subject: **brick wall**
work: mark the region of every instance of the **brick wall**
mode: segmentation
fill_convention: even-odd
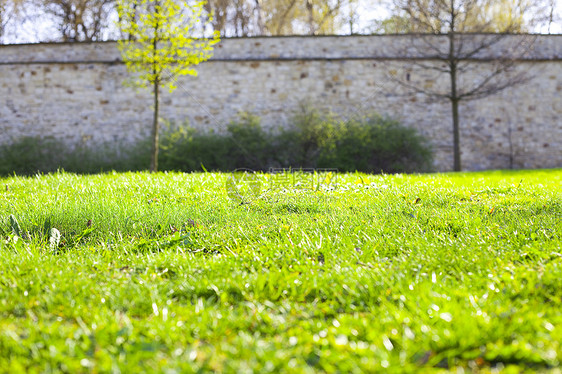
[[[435,170],[446,171],[452,168],[452,136],[450,107],[447,102],[429,101],[422,95],[409,93],[391,78],[408,75],[413,83],[437,89],[447,89],[447,77],[415,69],[414,63],[424,55],[418,47],[424,42],[411,36],[352,36],[348,37],[289,37],[226,39],[216,47],[213,59],[198,66],[199,76],[180,78],[176,92],[163,94],[162,117],[181,123],[188,121],[193,127],[222,129],[240,111],[250,111],[261,116],[266,127],[285,126],[302,103],[334,111],[344,116],[367,115],[374,111],[397,118],[404,124],[415,128],[430,139],[435,151]],[[114,42],[100,43],[8,45],[0,47],[0,143],[11,142],[25,136],[55,137],[62,140],[70,147],[101,144],[125,144],[137,141],[149,133],[152,112],[150,92],[123,85],[127,72]],[[537,37],[531,54],[517,62],[515,70],[528,72],[533,78],[524,85],[511,88],[486,99],[462,103],[460,108],[463,167],[468,170],[508,168],[511,160],[515,168],[562,167],[562,35]],[[468,83],[477,80],[479,72],[490,68],[489,59],[503,49],[508,50],[518,43],[517,37],[509,37],[492,50],[482,51],[471,64],[479,67],[464,78]],[[429,60],[423,63],[436,64]]]

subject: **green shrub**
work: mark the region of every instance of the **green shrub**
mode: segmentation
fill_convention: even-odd
[[[317,110],[304,107],[293,118],[291,126],[273,133],[265,131],[260,124],[259,117],[246,113],[240,114],[239,118],[228,125],[226,133],[204,132],[185,126],[174,127],[163,134],[162,149],[160,163],[162,170],[179,170],[188,171],[201,170],[201,164],[206,170],[229,171],[238,168],[247,168],[255,170],[266,170],[271,167],[314,168],[337,168],[342,171],[384,172],[389,173],[427,171],[431,168],[432,154],[427,142],[414,129],[403,127],[397,121],[374,114],[365,118],[345,121],[332,114],[323,114]]]
[[[247,168],[255,170],[267,170],[271,167],[316,168],[336,168],[341,171],[384,172],[388,173],[429,171],[433,156],[425,140],[413,129],[404,127],[394,120],[376,115],[345,121],[335,115],[304,107],[293,117],[290,127],[272,132],[265,131],[260,124],[260,118],[252,114],[242,113],[228,125],[225,133],[197,130],[185,125],[167,124],[161,134],[160,170],[197,171],[204,169],[211,171],[231,171],[238,168]],[[111,146],[89,147],[68,150],[56,140],[26,137],[10,145],[0,146],[0,175],[16,174],[27,175],[39,172],[51,172],[60,169],[77,173],[93,173],[110,170],[123,171],[145,170],[149,164],[150,148],[148,139],[135,145],[120,147]]]
[[[61,169],[70,172],[86,174],[112,170],[119,171],[125,171],[144,170],[149,163],[149,147],[146,141],[133,145],[122,147],[103,145],[95,147],[80,147],[70,150],[59,141],[52,138],[25,137],[13,143],[0,146],[0,175],[8,175],[12,174],[27,175],[52,172]]]
[[[432,153],[424,138],[419,135],[414,129],[401,126],[397,121],[377,115],[373,115],[361,120],[353,120],[340,124],[340,130],[336,133],[335,146],[322,148],[318,161],[318,167],[331,167],[346,171],[359,171],[371,173],[395,173],[425,171],[430,170],[432,162]]]
[[[271,136],[262,128],[258,117],[247,113],[241,113],[238,121],[234,121],[227,125],[227,134],[220,134],[211,130],[206,132],[198,131],[186,125],[180,126],[168,124],[161,138],[161,150],[159,161],[161,170],[192,171],[200,170],[229,171],[241,167],[249,168],[255,170],[263,170],[268,167],[270,160],[268,148],[272,141]]]
[[[20,140],[13,143],[4,145],[0,147],[0,175],[6,175],[14,173],[26,175],[32,174],[38,171],[48,172],[56,169],[56,164],[60,162],[60,156],[56,153],[55,141],[48,139],[42,139],[31,137],[25,137]]]
[[[401,126],[397,121],[375,114],[359,119],[351,119],[346,121],[331,114],[323,114],[316,110],[303,107],[299,113],[294,117],[293,126],[281,133],[282,145],[279,152],[286,164],[295,167],[337,168],[342,171],[359,171],[373,173],[385,172],[389,173],[427,171],[431,169],[432,159],[432,152],[426,140],[414,129]]]
[[[229,135],[230,146],[228,155],[235,168],[240,166],[255,170],[263,170],[268,168],[272,161],[272,144],[274,140],[271,134],[268,133],[262,128],[259,117],[248,113],[241,113],[238,120],[230,123],[227,127]]]
[[[318,166],[317,163],[319,158],[322,154],[334,149],[341,130],[340,121],[334,115],[330,114],[323,115],[316,109],[310,109],[306,107],[302,107],[300,111],[296,113],[289,128],[282,130],[278,137],[277,147],[278,151],[278,158],[282,166],[289,166],[297,168],[313,168]]]
[[[229,140],[212,132],[206,133],[201,133],[192,128],[185,126],[177,126],[172,129],[170,123],[164,132],[161,137],[159,160],[159,166],[161,170],[169,170],[188,171],[201,170],[201,165],[212,170],[218,170],[226,155],[226,146]]]

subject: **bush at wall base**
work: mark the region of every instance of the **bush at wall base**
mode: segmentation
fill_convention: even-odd
[[[432,153],[427,141],[413,129],[402,126],[394,120],[376,114],[362,118],[345,121],[331,114],[325,114],[313,109],[303,108],[293,119],[290,127],[272,132],[267,132],[261,127],[259,118],[247,113],[242,113],[237,120],[230,123],[225,134],[210,132],[198,131],[188,126],[170,126],[162,138],[162,149],[160,163],[162,170],[192,171],[202,170],[201,164],[206,170],[227,171],[243,167],[255,170],[267,170],[271,167],[314,168],[337,168],[341,171],[357,171],[371,173],[380,173],[423,172],[432,170]]]
[[[171,170],[190,172],[204,170],[231,171],[237,168],[248,168],[254,170],[267,170],[271,167],[314,168],[336,168],[343,172],[354,171],[373,173],[429,172],[432,165],[432,153],[427,141],[413,129],[402,126],[394,120],[375,114],[345,121],[335,115],[304,107],[293,117],[289,128],[267,131],[261,126],[259,117],[244,112],[228,125],[225,133],[210,131],[198,131],[186,125],[166,125],[161,136],[160,171]],[[123,146],[109,145],[93,147],[83,147],[65,151],[62,142],[52,138],[42,138],[26,137],[7,145],[0,146],[0,175],[30,175],[40,172],[51,172],[61,169],[77,173],[93,173],[113,170],[118,171],[148,170],[150,155],[150,147],[147,139],[136,144]]]
[[[53,138],[29,137],[24,137],[10,144],[0,146],[0,176],[13,175],[32,175],[38,173],[47,173],[56,171],[61,169],[70,172],[86,174],[113,170],[120,171],[131,171],[142,170],[147,167],[150,158],[148,145],[143,142],[130,146],[121,147],[105,145],[86,147],[78,147],[72,150],[67,149],[62,142]]]

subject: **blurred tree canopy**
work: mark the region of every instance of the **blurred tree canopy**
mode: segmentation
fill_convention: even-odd
[[[456,13],[454,26],[455,32],[464,33],[523,33],[532,32],[537,25],[548,23],[553,16],[555,5],[554,0],[477,0],[453,2],[445,0],[434,1],[430,0],[388,0],[386,4],[391,13],[390,17],[378,22],[377,32],[384,33],[429,33],[436,34],[449,32],[451,28],[450,17],[452,13]]]
[[[33,3],[51,17],[55,22],[58,33],[57,38],[64,42],[79,41],[98,41],[103,39],[103,32],[110,26],[109,16],[115,9],[115,0],[35,0]]]
[[[445,25],[432,22],[411,22],[412,16],[420,19],[437,19],[433,2],[429,0],[206,0],[202,16],[207,22],[207,30],[202,30],[207,36],[218,30],[223,37],[276,35],[366,34],[375,33],[439,33]],[[115,0],[0,0],[0,43],[54,41],[89,41],[114,40],[128,37],[121,34],[116,26],[118,19]],[[462,21],[458,32],[504,32],[517,33],[538,31],[537,25],[541,25],[540,31],[551,32],[551,25],[556,25],[560,18],[555,0],[481,0],[472,2],[476,8],[460,9]],[[407,9],[423,9],[417,14],[408,13]]]
[[[17,23],[19,18],[21,20],[21,14],[23,10],[23,0],[0,0],[0,44],[3,44],[5,35],[8,28],[10,24]]]

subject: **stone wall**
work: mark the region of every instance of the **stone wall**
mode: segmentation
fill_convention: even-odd
[[[435,169],[444,171],[452,168],[452,136],[450,107],[447,102],[432,101],[420,94],[410,94],[392,78],[409,76],[413,83],[438,89],[447,88],[447,77],[416,69],[414,63],[437,64],[421,52],[424,41],[413,36],[353,36],[349,37],[289,37],[226,39],[217,46],[213,59],[198,66],[199,76],[180,78],[176,92],[163,94],[162,117],[181,123],[188,121],[191,126],[222,131],[239,111],[249,111],[261,116],[266,127],[285,126],[302,104],[334,111],[346,117],[377,112],[397,118],[404,124],[415,128],[430,139],[435,152]],[[148,134],[151,123],[151,92],[124,86],[127,73],[114,42],[76,44],[45,44],[0,46],[0,143],[8,143],[25,136],[54,137],[63,141],[70,147],[101,144],[125,144],[137,141]],[[461,104],[461,142],[463,167],[468,170],[519,168],[562,167],[562,35],[537,37],[533,51],[519,60],[512,73],[527,71],[533,78],[525,84],[505,90],[491,97]],[[479,74],[491,66],[489,60],[501,50],[515,49],[521,39],[509,36],[492,50],[484,50],[471,61],[471,67],[479,67],[464,78],[469,83],[478,79]],[[432,36],[440,43],[447,39]]]

